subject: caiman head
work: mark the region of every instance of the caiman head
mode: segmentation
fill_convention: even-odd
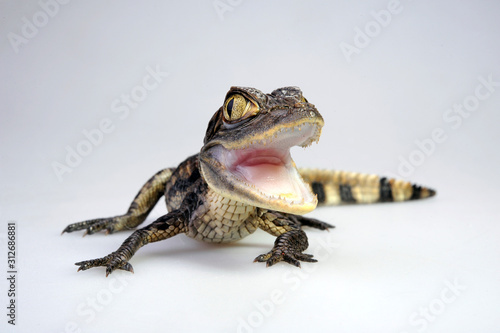
[[[317,109],[303,97],[301,90],[296,87],[287,87],[278,89],[269,94],[265,94],[255,88],[232,87],[227,94],[223,105],[210,120],[200,155],[200,163],[202,176],[213,191],[225,197],[254,206],[296,214],[302,214],[312,211],[317,206],[317,198],[312,192],[310,186],[303,181],[290,154],[290,148],[294,146],[306,147],[319,140],[324,121]]]

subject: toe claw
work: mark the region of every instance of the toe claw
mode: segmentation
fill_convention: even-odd
[[[80,267],[78,268],[77,272],[82,271],[88,269],[87,264],[86,262],[78,262],[74,264]]]
[[[254,259],[254,262],[264,262],[268,261],[271,256],[271,253],[266,253],[268,254],[262,254],[258,256]]]
[[[131,272],[131,273],[135,273],[134,272],[132,265],[130,263],[126,262],[125,264],[120,267],[119,268],[119,269]]]
[[[307,262],[317,262],[317,260],[313,258],[313,255],[309,254],[298,254],[297,256],[296,254],[296,259]]]

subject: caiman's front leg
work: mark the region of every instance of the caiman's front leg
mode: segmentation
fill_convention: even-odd
[[[177,210],[161,217],[151,224],[143,228],[136,231],[124,241],[122,245],[117,250],[102,258],[84,261],[76,263],[79,267],[78,271],[100,266],[106,267],[106,276],[113,272],[116,268],[133,272],[132,266],[128,261],[135,253],[139,248],[149,243],[166,239],[181,233],[186,232],[186,225],[187,217],[185,212]]]
[[[144,221],[154,206],[164,193],[166,182],[170,179],[173,169],[164,169],[157,173],[146,182],[133,200],[126,214],[107,218],[99,218],[71,224],[66,227],[62,233],[76,231],[86,229],[85,235],[92,234],[105,229],[107,233],[112,233],[116,231],[134,228]]]
[[[316,262],[317,260],[312,258],[313,255],[301,253],[308,248],[308,241],[306,233],[300,228],[305,225],[323,230],[327,230],[334,226],[318,220],[296,215],[288,214],[273,211],[269,211],[261,214],[261,221],[259,228],[277,237],[275,241],[273,249],[269,252],[258,256],[254,261],[257,262],[266,262],[267,267],[271,266],[280,261],[284,261],[295,266],[300,267],[300,261],[311,262]]]

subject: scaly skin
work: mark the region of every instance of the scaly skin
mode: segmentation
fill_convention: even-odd
[[[227,94],[224,104],[210,119],[201,153],[189,157],[177,167],[162,170],[149,179],[136,196],[125,214],[113,217],[88,220],[68,225],[62,233],[85,230],[85,234],[91,234],[104,230],[108,233],[134,228],[144,221],[159,199],[164,195],[169,213],[146,226],[133,232],[117,250],[102,258],[78,262],[79,271],[101,266],[106,267],[106,276],[118,269],[134,272],[129,260],[139,248],[149,243],[166,239],[182,233],[197,240],[219,243],[234,242],[260,229],[277,237],[273,247],[270,251],[255,258],[255,262],[263,262],[270,266],[282,261],[300,267],[300,262],[316,262],[312,255],[303,253],[308,247],[307,237],[302,227],[306,226],[324,230],[332,228],[330,224],[300,215],[313,209],[318,205],[333,205],[343,203],[365,203],[389,201],[399,201],[429,197],[436,193],[432,190],[401,181],[391,180],[372,175],[325,170],[296,169],[287,149],[294,145],[307,146],[319,139],[323,120],[316,108],[303,97],[300,89],[293,87],[280,88],[267,95],[253,88],[233,87]],[[275,177],[277,186],[261,180]],[[279,177],[286,173],[285,181]]]

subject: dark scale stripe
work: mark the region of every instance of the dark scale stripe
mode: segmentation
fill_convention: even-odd
[[[393,198],[391,186],[386,177],[382,177],[384,178],[380,178],[380,185],[379,183],[380,189],[380,196],[379,201],[385,202],[388,201],[393,201]]]
[[[421,186],[420,186],[413,184],[412,187],[412,195],[410,199],[411,200],[417,199],[421,198],[421,190],[422,190]]]
[[[339,185],[339,190],[341,201],[349,203],[351,202],[355,202],[356,201],[353,196],[352,193],[351,186],[349,185]]]
[[[312,191],[317,195],[318,203],[320,204],[325,202],[326,200],[325,192],[324,191],[324,185],[318,182],[313,182],[311,183]]]

